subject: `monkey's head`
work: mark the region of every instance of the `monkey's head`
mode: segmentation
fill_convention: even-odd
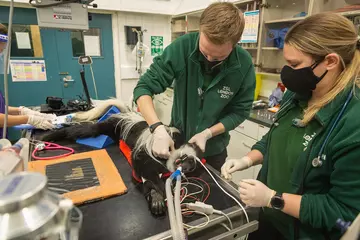
[[[174,172],[177,168],[181,166],[182,168],[182,172],[186,174],[186,173],[193,172],[196,168],[198,163],[196,159],[196,157],[200,159],[202,158],[203,154],[199,147],[195,144],[192,144],[188,143],[179,147],[179,148],[172,152],[169,158],[166,163],[167,167],[169,171]]]

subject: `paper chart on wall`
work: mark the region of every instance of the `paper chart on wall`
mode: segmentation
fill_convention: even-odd
[[[23,82],[42,81],[47,81],[46,69],[45,62],[44,60],[11,60],[10,63],[11,68],[12,80],[14,82]]]
[[[253,11],[245,12],[244,14],[245,22],[245,26],[243,34],[241,38],[241,43],[257,43],[258,39],[259,19],[259,10],[255,10],[257,11]]]

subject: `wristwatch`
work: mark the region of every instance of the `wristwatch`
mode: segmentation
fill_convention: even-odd
[[[285,204],[284,201],[282,194],[283,193],[280,193],[276,192],[276,193],[271,199],[270,204],[272,208],[277,210],[281,210],[283,209]]]
[[[158,122],[156,123],[155,123],[149,126],[150,132],[153,133],[158,126],[163,125],[163,123],[162,122]]]

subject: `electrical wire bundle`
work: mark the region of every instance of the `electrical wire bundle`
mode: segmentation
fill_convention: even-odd
[[[208,199],[210,195],[211,192],[209,184],[207,182],[200,178],[193,177],[189,177],[182,181],[181,186],[182,186],[181,191],[181,203],[184,204],[197,201],[205,203]]]
[[[229,227],[222,223],[222,225],[229,231],[234,228],[232,222],[228,215],[221,211],[214,209],[213,206],[205,203],[208,199],[211,192],[210,187],[208,183],[202,179],[193,177],[186,178],[180,182],[180,177],[178,174],[177,178],[175,191],[175,197],[174,201],[177,200],[178,192],[180,192],[181,213],[183,217],[190,217],[194,214],[199,214],[205,216],[207,219],[207,221],[196,226],[192,226],[184,223],[181,224],[188,230],[196,228],[201,228],[205,227],[209,224],[210,220],[210,215],[214,214],[223,215],[227,219],[229,223]],[[239,201],[225,190],[221,186],[215,178],[207,168],[201,161],[200,159],[195,156],[193,156],[203,167],[207,172],[216,184],[224,193],[235,201],[240,207],[243,211],[245,215],[247,221],[249,224],[249,219],[245,209]],[[176,224],[178,231],[180,227],[179,225],[180,221],[178,220]],[[181,190],[179,187],[179,182],[181,183]],[[177,206],[171,206],[176,209]],[[179,215],[175,218],[179,219]],[[247,239],[248,235],[244,238]],[[168,183],[168,188],[170,185]]]

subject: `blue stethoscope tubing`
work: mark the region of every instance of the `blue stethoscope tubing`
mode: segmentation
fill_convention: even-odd
[[[352,98],[353,94],[353,93],[352,89],[347,97],[346,101],[343,106],[337,117],[332,125],[330,130],[325,139],[325,140],[322,145],[318,155],[312,162],[313,167],[321,167],[322,163],[321,156],[322,156],[327,143],[332,133],[339,122],[344,113],[347,106]]]

